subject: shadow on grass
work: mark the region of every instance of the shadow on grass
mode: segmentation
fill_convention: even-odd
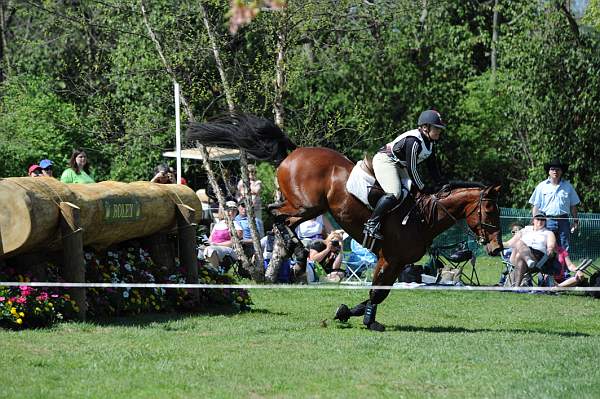
[[[258,309],[240,310],[232,306],[220,305],[214,305],[210,307],[203,307],[193,311],[185,311],[166,313],[148,313],[137,315],[90,318],[86,322],[100,326],[119,326],[146,327],[152,325],[177,321],[199,316],[226,316],[230,317],[241,314],[266,314],[280,316],[288,316],[288,313],[280,312],[272,312],[266,309]]]
[[[519,328],[513,329],[505,329],[507,328],[499,329],[477,328],[449,327],[450,326],[437,326],[423,327],[400,325],[386,327],[388,331],[415,332],[446,333],[474,333],[491,332],[495,333],[499,332],[514,333],[533,333],[546,334],[569,338],[574,337],[589,337],[590,335],[585,333],[562,331],[554,331],[542,329],[523,329]]]

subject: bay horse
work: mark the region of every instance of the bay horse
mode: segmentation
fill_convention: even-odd
[[[364,225],[371,213],[368,207],[347,191],[346,183],[355,164],[340,153],[328,148],[312,147],[296,147],[274,123],[266,119],[248,115],[232,115],[212,122],[189,124],[187,133],[188,140],[202,144],[245,149],[251,158],[262,160],[273,160],[278,164],[277,179],[284,201],[269,206],[277,227],[294,236],[292,241],[301,245],[292,230],[299,224],[324,213],[329,212],[344,230],[358,242],[362,242]],[[502,249],[498,200],[500,186],[487,187],[473,183],[469,187],[447,188],[431,196],[413,192],[414,208],[419,217],[403,225],[406,212],[396,208],[384,217],[381,228],[384,238],[381,242],[377,242],[374,248],[378,260],[374,273],[372,286],[392,286],[405,266],[421,259],[435,237],[462,219],[466,219],[470,234],[484,247],[489,255],[498,255]],[[378,288],[370,290],[368,299],[351,309],[343,304],[337,309],[335,319],[345,322],[352,316],[365,316],[363,321],[370,330],[383,331],[385,326],[375,321],[376,306],[386,298],[391,289]],[[286,244],[286,248],[293,250],[294,246]]]

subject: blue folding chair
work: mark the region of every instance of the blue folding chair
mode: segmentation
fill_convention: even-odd
[[[353,282],[364,283],[369,282],[370,273],[367,272],[373,269],[377,263],[377,256],[372,252],[362,246],[356,241],[353,238],[350,243],[350,248],[351,252],[345,253],[342,262],[345,267],[345,280],[342,282],[349,283]]]

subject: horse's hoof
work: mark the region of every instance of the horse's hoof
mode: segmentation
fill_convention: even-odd
[[[374,331],[381,332],[385,331],[385,326],[375,321],[373,322],[367,326],[368,329]]]
[[[345,304],[341,304],[336,311],[334,318],[334,320],[338,320],[342,322],[347,322],[351,315],[349,308]]]

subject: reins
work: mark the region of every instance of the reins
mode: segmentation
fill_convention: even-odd
[[[478,221],[476,228],[479,234],[474,233],[471,229],[464,226],[460,226],[466,234],[474,239],[479,245],[483,245],[487,243],[487,239],[483,235],[484,228],[490,228],[494,229],[498,227],[487,223],[483,223],[482,217],[483,213],[482,208],[483,201],[490,201],[497,203],[497,199],[487,198],[484,197],[485,190],[482,189],[479,194],[479,199],[476,207],[472,208],[468,214],[465,214],[465,219],[468,219],[477,209],[478,215]],[[454,222],[455,225],[458,221],[458,219],[452,215],[448,209],[440,202],[438,197],[434,193],[431,197],[433,203],[432,208],[432,216],[435,207],[439,205],[446,215],[450,217]]]

